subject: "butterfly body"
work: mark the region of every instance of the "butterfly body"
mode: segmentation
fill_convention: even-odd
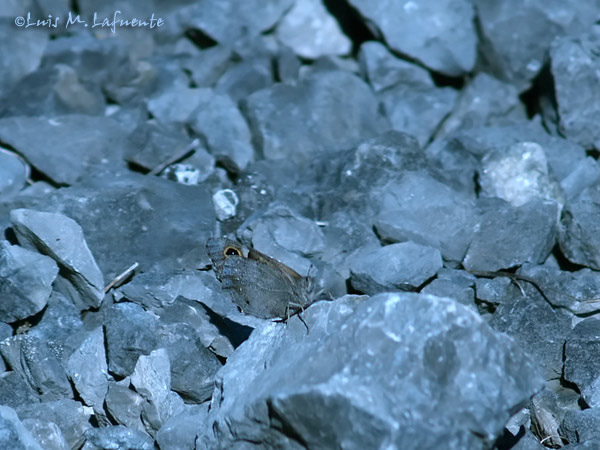
[[[212,261],[214,270],[224,289],[230,293],[233,301],[238,305],[243,312],[263,319],[274,318],[285,319],[309,306],[315,299],[314,285],[312,277],[303,277],[284,264],[256,250],[248,248],[233,240],[217,238],[210,238],[206,243],[208,254]]]

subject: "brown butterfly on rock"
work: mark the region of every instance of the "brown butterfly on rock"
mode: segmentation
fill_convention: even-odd
[[[274,318],[286,319],[310,306],[316,299],[315,285],[313,277],[303,277],[284,264],[256,250],[248,248],[233,240],[222,238],[209,238],[206,243],[207,250],[217,277],[222,284],[223,289],[229,292],[235,304],[246,314],[265,319]]]

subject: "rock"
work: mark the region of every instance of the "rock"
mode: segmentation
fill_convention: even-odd
[[[152,116],[165,123],[173,122],[178,123],[186,123],[190,118],[192,113],[200,104],[204,89],[192,88],[185,86],[173,85],[166,89],[160,91],[158,95],[154,96],[147,101],[147,107]]]
[[[204,243],[211,234],[216,220],[207,186],[186,186],[156,177],[130,175],[121,177],[113,177],[110,182],[102,179],[59,190],[45,199],[35,208],[63,214],[74,219],[83,228],[87,242],[107,281],[112,279],[136,262],[146,271],[151,272],[155,266],[163,273],[177,269],[202,267],[208,259],[204,250]]]
[[[89,175],[106,170],[113,174],[118,170],[124,169],[123,156],[125,149],[125,134],[122,128],[110,118],[81,115],[65,115],[50,119],[41,117],[12,117],[0,119],[0,141],[11,146],[27,159],[30,164],[57,184],[72,184]],[[33,134],[30,130],[37,130]]]
[[[479,173],[479,182],[481,186],[481,191],[485,196],[502,198],[516,207],[521,206],[528,202],[536,199],[557,201],[560,205],[564,203],[564,198],[559,186],[553,176],[549,174],[548,164],[543,149],[539,144],[532,142],[522,142],[513,145],[502,151],[494,151],[484,156]]]
[[[0,373],[0,404],[14,408],[16,408],[24,404],[41,402],[38,393],[34,391],[25,376],[21,371],[13,370]]]
[[[46,342],[28,335],[17,335],[6,339],[0,343],[0,352],[11,368],[22,376],[27,383],[40,397],[45,402],[60,400],[72,397],[72,390],[61,361]]]
[[[0,147],[0,196],[10,196],[16,194],[25,187],[27,179],[29,175],[29,168],[23,160],[14,153]]]
[[[535,200],[516,208],[498,199],[489,199],[489,202],[480,200],[481,216],[472,241],[462,264],[467,270],[492,271],[509,268],[526,263],[542,263],[549,254],[554,245],[558,230],[557,222],[558,208],[556,202]]]
[[[105,398],[106,406],[106,410],[117,423],[130,428],[146,432],[141,418],[142,412],[142,407],[144,400],[141,395],[129,388],[130,379],[126,378],[118,383],[113,381],[109,381],[107,394]]]
[[[119,376],[124,377],[130,375],[133,371],[140,355],[147,355],[156,348],[159,340],[159,324],[157,318],[152,314],[145,311],[138,305],[131,303],[117,303],[109,308],[106,313],[105,324],[105,336],[109,370]]]
[[[560,120],[560,130],[567,138],[574,141],[587,148],[600,148],[600,134],[596,125],[600,117],[600,102],[596,100],[594,93],[600,89],[600,83],[597,74],[600,69],[600,58],[598,54],[600,47],[600,31],[593,28],[590,34],[577,37],[565,37],[557,39],[553,44],[550,51],[552,72],[555,85],[556,98]]]
[[[36,249],[42,253],[46,254],[56,261],[66,277],[80,294],[83,302],[82,309],[92,307],[98,307],[104,297],[104,283],[103,276],[85,240],[82,229],[78,223],[64,215],[25,209],[17,209],[10,212],[11,221],[21,245]]]
[[[0,241],[0,292],[2,299],[0,306],[0,321],[9,323],[24,319],[37,313],[45,307],[52,290],[52,284],[58,272],[58,268],[55,262],[50,257],[16,246],[12,246],[6,241]]]
[[[407,290],[416,288],[435,275],[442,266],[442,259],[439,251],[435,249],[409,241],[401,243],[388,245],[375,250],[371,249],[359,250],[352,258],[350,269],[352,286],[359,291],[370,295],[381,292],[400,289]]]
[[[577,443],[594,442],[596,443],[600,441],[600,432],[598,431],[600,426],[600,413],[597,407],[580,411],[575,410],[567,411],[563,420],[560,425],[559,430],[561,436],[572,444]]]
[[[66,363],[66,371],[74,386],[80,396],[87,405],[92,407],[97,411],[102,411],[104,400],[108,387],[108,369],[106,361],[106,354],[104,346],[104,333],[100,327],[92,331],[75,352],[70,355]]]
[[[227,96],[218,94],[207,88],[200,88],[197,107],[189,118],[190,128],[206,143],[208,151],[216,158],[233,164],[239,169],[244,169],[254,158],[254,150],[251,144],[251,136],[248,125],[233,101]]]
[[[2,64],[0,68],[0,96],[3,96],[13,88],[16,82],[24,76],[34,71],[40,64],[41,59],[48,41],[49,34],[47,30],[34,27],[28,29],[25,33],[19,32],[15,28],[14,19],[21,14],[26,14],[27,10],[4,16],[0,22],[0,60]]]
[[[440,126],[444,118],[448,116],[454,107],[458,94],[454,89],[448,87],[438,88],[428,86],[409,84],[397,84],[392,87],[379,92],[378,97],[391,124],[393,129],[407,133],[415,136],[422,147],[426,146]]]
[[[89,415],[80,403],[69,399],[33,404],[28,404],[20,405],[16,410],[18,415],[21,420],[36,419],[41,422],[50,422],[56,424],[59,428],[70,449],[81,447],[85,441],[84,434],[91,426],[89,422]]]
[[[354,75],[340,71],[332,71],[300,80],[297,85],[278,84],[254,93],[241,102],[242,111],[249,122],[259,156],[268,159],[290,158],[307,161],[312,153],[329,149],[341,149],[355,144],[362,139],[373,137],[389,128],[387,122],[378,111],[377,102],[367,85]]]
[[[104,97],[99,86],[80,80],[78,75],[72,67],[62,64],[57,64],[50,68],[42,68],[26,76],[17,83],[9,94],[5,96],[0,112],[0,116],[4,117],[17,116],[30,116],[51,117],[70,114],[102,115],[106,106]],[[25,97],[22,92],[28,92]]]
[[[441,129],[436,137],[447,134],[458,129],[466,129],[486,126],[503,125],[509,122],[527,122],[526,112],[519,99],[519,93],[515,86],[497,79],[485,73],[478,73],[460,92],[452,112],[444,121]]]
[[[588,0],[567,5],[562,3],[549,4],[541,0],[535,0],[528,3],[526,7],[518,0],[505,1],[500,8],[483,0],[476,0],[474,4],[481,32],[480,47],[486,71],[493,74],[498,78],[511,82],[519,88],[526,87],[541,70],[551,43],[555,37],[565,34],[579,34],[581,30],[587,30],[596,21],[597,7],[595,0]]]
[[[252,93],[268,87],[273,84],[272,67],[271,59],[259,58],[253,59],[249,59],[230,65],[217,82],[215,86],[215,93],[228,96],[236,104],[242,99],[247,97]]]
[[[598,362],[594,356],[598,350],[599,344],[597,338],[600,328],[600,322],[594,317],[590,317],[578,323],[567,336],[565,348],[564,373],[565,379],[577,385],[583,399],[590,407],[594,408],[600,405],[600,380],[598,377]]]
[[[217,357],[205,347],[198,333],[195,328],[185,323],[173,323],[164,325],[159,346],[165,349],[169,357],[170,365],[170,383],[171,389],[181,395],[183,399],[189,403],[201,403],[209,400],[214,389],[215,374],[222,366]]]
[[[372,220],[379,236],[387,242],[397,242],[410,241],[438,249],[446,260],[459,261],[463,258],[474,235],[476,212],[474,201],[466,195],[456,191],[425,173],[419,172],[407,172],[402,176],[391,180],[380,188],[372,189],[370,195],[371,203],[377,205],[378,214]]]
[[[473,286],[476,281],[474,276],[465,271],[442,268],[438,271],[436,280],[435,279],[421,290],[419,293],[450,298],[466,306],[473,308],[475,305],[474,301],[475,297]]]
[[[124,448],[131,450],[154,450],[155,448],[153,439],[145,433],[141,431],[125,427],[120,425],[87,430],[85,434],[87,441],[81,450],[98,450]]]
[[[407,5],[387,0],[370,1],[364,0],[351,0],[350,4],[379,29],[388,45],[397,52],[408,55],[433,70],[452,76],[458,76],[472,70],[475,64],[477,39],[473,20],[475,15],[471,2],[460,0],[430,1]]]
[[[417,65],[394,56],[382,43],[375,41],[366,41],[361,45],[358,56],[362,75],[369,83],[376,92],[401,84],[406,86],[410,85],[434,88],[434,84],[428,71]]]
[[[558,242],[563,253],[571,262],[595,269],[600,269],[600,244],[598,240],[600,236],[600,229],[597,219],[597,215],[600,210],[600,182],[583,190],[575,199],[566,205],[561,217]]]
[[[201,405],[187,405],[184,411],[168,420],[160,429],[156,435],[156,440],[161,450],[193,450],[198,447],[195,446],[196,436],[200,430],[204,428],[204,423],[208,414],[208,403]]]
[[[308,59],[315,59],[324,55],[345,55],[351,51],[351,40],[343,34],[337,21],[327,10],[321,0],[309,0],[296,3],[285,14],[277,26],[276,33],[278,39],[293,50],[298,56]]]
[[[213,87],[232,63],[234,52],[228,45],[217,45],[216,46],[203,49],[196,55],[190,56],[182,61],[182,67],[190,72],[190,75],[196,87],[203,88]]]
[[[554,309],[545,301],[534,287],[523,282],[522,284],[527,296],[517,295],[512,295],[499,304],[489,323],[494,328],[512,337],[523,351],[530,355],[541,369],[546,380],[554,379],[560,376],[563,369],[563,349],[565,338],[571,327],[571,317],[562,309]]]
[[[297,320],[292,319],[287,328],[274,324],[266,324],[254,332],[250,339],[240,346],[220,374],[207,423],[198,442],[209,448],[224,448],[242,440],[251,439],[255,445],[292,447],[335,447],[350,441],[355,448],[389,446],[400,448],[433,448],[437,447],[478,448],[498,437],[516,405],[522,404],[544,384],[535,367],[512,340],[491,330],[477,314],[451,300],[430,296],[405,294],[382,294],[357,304],[348,299],[317,303],[303,314],[311,333]],[[428,416],[427,433],[423,429],[422,414]]]
[[[164,21],[175,22],[174,28],[182,32],[188,29],[197,29],[219,43],[232,43],[244,38],[255,36],[264,31],[271,29],[288,9],[292,6],[294,0],[275,0],[267,4],[257,0],[248,1],[241,4],[235,1],[226,0],[217,4],[209,3],[199,3],[187,5],[176,10],[172,16],[166,16]]]
[[[43,450],[41,446],[31,433],[23,424],[19,419],[15,411],[8,406],[0,405],[0,445],[2,448],[18,450]]]
[[[151,352],[148,356],[142,354],[138,360],[134,371],[131,377],[131,384],[142,397],[145,401],[142,405],[142,419],[149,433],[153,433],[159,429],[162,425],[172,417],[180,413],[183,409],[183,401],[179,396],[170,390],[171,380],[169,358],[166,350],[162,348]]]
[[[59,427],[54,423],[36,419],[24,419],[23,423],[27,429],[31,432],[34,437],[39,443],[44,450],[70,450],[70,449]]]

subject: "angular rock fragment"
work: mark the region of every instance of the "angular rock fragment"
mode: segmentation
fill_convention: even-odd
[[[17,193],[26,186],[25,184],[29,175],[29,168],[22,159],[15,154],[0,147],[0,196],[9,196]]]
[[[81,228],[74,220],[61,214],[49,213],[25,209],[12,210],[10,218],[20,243],[31,248],[35,248],[41,253],[46,254],[56,261],[66,277],[80,294],[83,302],[82,309],[86,307],[98,307],[104,297],[104,283],[103,276],[98,267],[93,256],[88,247]]]
[[[22,423],[14,410],[8,406],[0,405],[0,448],[19,450],[42,450],[43,448],[28,429]]]
[[[431,69],[453,77],[471,71],[475,63],[477,39],[473,20],[475,15],[473,5],[466,0],[423,1],[416,3],[399,3],[392,0],[351,0],[350,4],[356,8],[366,19],[370,21],[380,30],[389,46],[395,50],[418,60]]]
[[[464,267],[469,270],[492,271],[514,267],[526,263],[542,263],[548,255],[554,245],[558,230],[558,206],[555,202],[534,200],[516,208],[501,200],[493,198],[488,200],[480,200],[481,215],[476,231],[463,262]]]
[[[16,246],[12,246],[6,241],[0,241],[0,321],[9,323],[24,319],[37,313],[45,307],[52,290],[52,284],[58,273],[58,268],[53,258]]]
[[[121,425],[90,429],[85,434],[87,441],[81,450],[97,450],[126,448],[132,450],[154,450],[155,448],[153,439],[147,434],[141,431],[125,427]]]
[[[158,319],[152,314],[143,310],[139,305],[127,303],[118,303],[109,308],[106,313],[105,326],[105,336],[107,348],[108,366],[110,371],[122,377],[130,375],[133,371],[140,355],[146,355],[156,348],[159,338],[158,334],[159,326]]]
[[[474,312],[451,300],[431,296],[410,294],[382,294],[356,304],[349,298],[315,304],[303,314],[310,329],[309,335],[299,320],[292,320],[287,328],[270,323],[259,329],[234,353],[220,374],[207,423],[198,442],[206,447],[232,445],[240,440],[250,439],[257,445],[299,448],[298,441],[305,447],[336,447],[347,441],[358,447],[389,446],[406,449],[445,448],[452,441],[457,448],[478,448],[498,437],[515,409],[544,385],[534,365],[511,339],[494,331]],[[428,417],[427,424],[423,425],[423,415]]]
[[[442,266],[442,259],[439,251],[431,247],[420,245],[410,241],[401,243],[393,244],[377,249],[371,249],[359,250],[352,258],[350,269],[350,275],[352,286],[359,291],[370,295],[375,293],[399,289],[408,290],[418,287],[428,279],[434,276]]]

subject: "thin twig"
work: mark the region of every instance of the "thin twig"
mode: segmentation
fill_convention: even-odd
[[[120,274],[109,283],[104,289],[104,293],[107,293],[110,289],[114,287],[118,287],[121,283],[123,281],[139,266],[139,263],[135,262],[135,263],[130,266],[130,267]]]
[[[194,139],[191,143],[182,150],[171,157],[167,160],[161,163],[154,168],[149,172],[149,175],[159,175],[166,167],[190,156],[200,144],[199,139]]]

